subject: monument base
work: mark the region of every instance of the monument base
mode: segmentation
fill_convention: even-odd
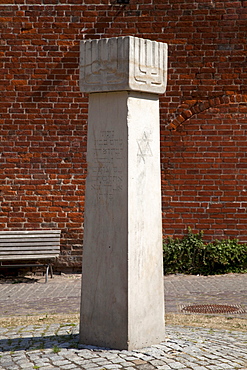
[[[118,92],[96,93],[89,94],[88,141],[87,157],[88,171],[86,186],[85,219],[84,228],[80,338],[81,343],[106,347],[131,350],[146,347],[164,340],[164,302],[162,238],[161,199],[159,112],[159,102],[158,95],[131,91],[122,91]]]

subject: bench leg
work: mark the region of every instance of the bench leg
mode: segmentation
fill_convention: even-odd
[[[53,277],[53,270],[52,265],[49,265],[50,269],[50,273],[52,279]]]
[[[53,270],[51,265],[49,264],[47,265],[46,266],[46,270],[45,283],[49,282],[48,281],[49,269],[50,271],[51,278],[53,278]]]
[[[48,278],[49,268],[50,266],[48,265],[50,264],[46,265],[46,269],[45,282],[46,284],[48,282]]]

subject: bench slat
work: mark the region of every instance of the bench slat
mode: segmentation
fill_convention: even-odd
[[[11,256],[11,259],[10,256],[1,256],[0,260],[3,261],[7,261],[26,260],[30,260],[47,259],[53,259],[51,258],[56,257],[59,255],[51,256],[44,254],[41,254],[33,256],[27,255],[20,255],[22,256],[15,255]],[[1,264],[0,266],[1,268]]]
[[[60,235],[53,234],[49,235],[50,234],[40,235],[29,235],[23,234],[25,235],[12,235],[4,236],[0,235],[0,240],[19,240],[26,239],[31,240],[36,239],[40,240],[45,239],[51,239],[58,240],[60,239]]]
[[[32,245],[32,249],[28,244],[26,244],[22,246],[18,245],[16,246],[10,245],[12,246],[0,246],[0,254],[5,251],[13,251],[18,250],[16,251],[29,250],[43,250],[60,249],[60,246],[56,244],[52,244],[42,245],[42,246],[38,244],[36,245]]]
[[[23,249],[17,248],[19,249],[9,249],[1,250],[0,255],[3,254],[11,253],[13,254],[15,253],[20,254],[29,252],[30,254],[37,253],[52,253],[60,251],[60,248],[56,247],[54,249],[54,247],[52,248],[39,248],[33,249],[27,248]]]
[[[31,242],[36,240],[39,241],[47,241],[52,240],[50,241],[55,241],[59,242],[60,241],[60,237],[43,237],[45,238],[39,237],[30,237],[24,236],[26,237],[18,238],[11,238],[13,237],[7,238],[0,238],[0,242],[2,243],[6,242],[9,243],[13,241],[14,242],[22,242],[29,241]]]
[[[0,235],[20,235],[22,237],[23,235],[27,235],[44,234],[60,234],[61,232],[61,230],[28,230],[24,231],[1,231],[1,233]]]
[[[47,254],[54,254],[58,253],[59,250],[57,249],[52,249],[40,250],[36,249],[38,250],[29,250],[9,251],[5,251],[1,252],[0,256],[5,255],[12,255],[16,254],[20,256],[22,256],[24,254],[31,254],[29,255],[36,254],[44,253]]]
[[[38,260],[42,258],[43,259],[47,259],[51,260],[59,255],[49,255],[41,253],[40,254],[32,255],[21,255],[5,256],[1,256],[1,261],[9,261],[20,260],[20,261],[24,259],[29,260]]]
[[[16,242],[16,241],[5,243],[1,241],[0,242],[0,248],[3,247],[10,248],[8,247],[14,246],[18,247],[18,246],[22,247],[23,246],[39,246],[56,245],[61,245],[57,242],[59,241],[46,241],[48,240],[42,241],[33,241],[27,240],[24,242]]]

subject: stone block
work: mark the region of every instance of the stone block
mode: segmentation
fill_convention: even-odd
[[[146,39],[139,38],[131,36],[125,36],[116,38],[81,41],[80,50],[80,89],[84,92],[101,92],[126,90],[146,92],[161,94],[165,93],[167,78],[167,44]]]

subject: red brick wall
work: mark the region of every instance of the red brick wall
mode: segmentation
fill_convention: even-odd
[[[61,264],[75,266],[80,265],[83,235],[84,189],[86,170],[87,97],[80,93],[78,85],[79,41],[83,39],[132,35],[169,43],[169,80],[166,94],[161,97],[161,144],[164,235],[182,235],[187,227],[205,230],[208,239],[231,236],[247,241],[246,226],[247,187],[246,183],[247,163],[245,145],[247,117],[247,55],[246,51],[247,23],[247,1],[199,0],[130,0],[130,5],[120,5],[108,0],[21,0],[1,0],[0,5],[0,124],[1,131],[0,178],[0,229],[58,228],[63,231]]]
[[[212,99],[206,104],[194,104],[194,109],[199,111],[187,118],[172,131],[168,134],[166,130],[162,133],[162,180],[163,192],[164,229],[168,235],[180,234],[186,225],[203,231],[207,239],[227,237],[237,237],[241,240],[246,240],[246,230],[247,216],[246,212],[247,202],[247,186],[246,179],[247,167],[246,144],[246,130],[247,96],[239,95],[233,95],[220,98]],[[187,110],[193,110],[187,102]]]

